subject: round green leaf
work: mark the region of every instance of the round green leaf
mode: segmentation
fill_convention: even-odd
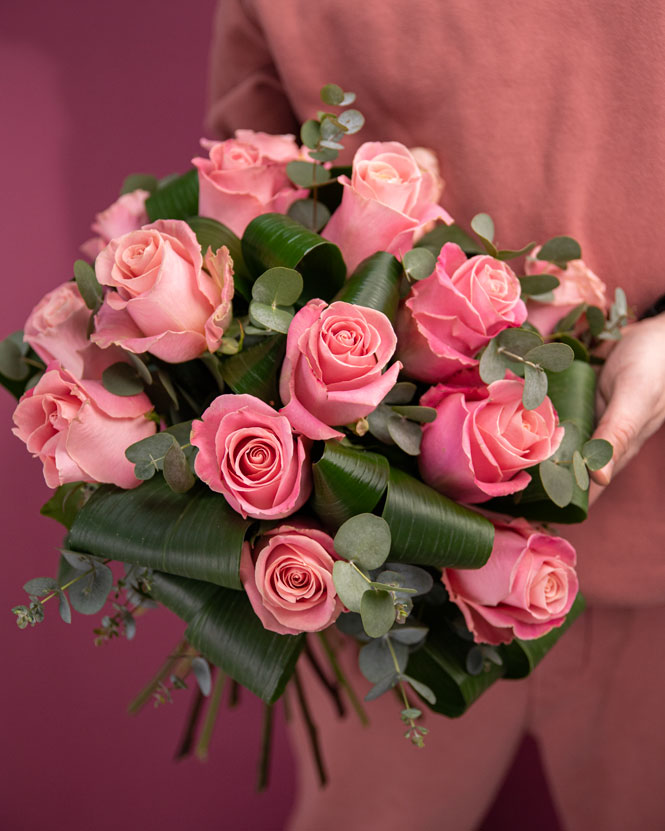
[[[288,216],[294,219],[310,230],[317,232],[325,226],[330,218],[330,211],[325,204],[320,201],[316,202],[312,199],[301,199],[293,202],[288,209]]]
[[[426,637],[428,632],[428,628],[423,626],[417,626],[401,625],[390,631],[389,636],[391,640],[408,646],[414,646],[421,643]]]
[[[24,360],[22,348],[13,336],[9,336],[0,342],[0,373],[10,380],[20,381],[25,379],[30,373],[29,367]]]
[[[349,518],[339,529],[334,538],[335,551],[342,557],[348,560],[353,560],[363,567],[369,570],[380,567],[385,561],[390,553],[391,541],[390,528],[385,520],[373,514],[363,513]]]
[[[396,572],[402,577],[402,585],[414,589],[416,595],[420,595],[428,593],[431,589],[433,585],[433,578],[428,572],[419,567],[404,563],[388,563],[387,566],[391,572]],[[380,581],[383,573],[376,578]]]
[[[294,315],[293,310],[284,309],[265,304],[255,300],[250,303],[249,311],[250,316],[253,321],[269,330],[286,334]]]
[[[485,213],[479,213],[473,217],[470,224],[473,231],[480,237],[487,242],[492,243],[494,238],[495,230],[494,222],[489,214]]]
[[[603,439],[591,439],[584,444],[582,448],[582,454],[587,467],[594,471],[603,468],[611,459],[613,455],[613,448],[610,442]]]
[[[570,463],[574,453],[579,447],[581,443],[581,436],[579,427],[573,421],[565,421],[560,424],[564,429],[564,435],[557,451],[553,454],[552,459],[558,461],[562,461],[566,463]]]
[[[164,478],[171,490],[177,493],[184,493],[189,490],[194,486],[196,480],[190,469],[185,454],[175,440],[164,456],[163,469]]]
[[[95,271],[90,264],[83,260],[75,260],[74,267],[74,278],[79,291],[87,307],[93,311],[97,310],[101,304],[103,297],[103,290],[96,277]]]
[[[331,148],[323,147],[317,151],[309,151],[309,158],[322,162],[327,162],[336,160],[339,154],[337,150]]]
[[[399,405],[391,407],[394,412],[410,420],[421,424],[433,422],[437,416],[437,412],[435,408],[425,406],[411,405]]]
[[[333,581],[338,595],[343,603],[350,612],[360,612],[362,595],[371,588],[369,584],[350,563],[342,560],[337,560],[333,566]]]
[[[403,269],[409,277],[414,280],[423,280],[430,276],[434,271],[436,264],[436,259],[433,253],[427,248],[415,248],[405,253],[402,259]]]
[[[389,445],[395,444],[388,430],[388,423],[393,413],[391,408],[380,403],[366,418],[368,423],[369,431],[382,442]]]
[[[337,106],[341,106],[345,99],[345,94],[341,87],[336,84],[327,84],[321,88],[320,94],[321,100],[328,105]]]
[[[391,652],[385,639],[379,638],[371,641],[361,648],[358,657],[359,668],[366,679],[374,684],[396,672],[395,666]],[[393,646],[400,672],[405,671],[409,652],[408,647],[396,642]]]
[[[365,696],[364,700],[368,702],[376,699],[395,686],[399,679],[399,675],[395,672],[391,675],[388,675],[372,687],[368,693]]]
[[[568,334],[563,333],[556,336],[557,340],[570,346],[573,351],[576,360],[580,361],[589,362],[590,356],[588,349],[583,343],[576,338]]]
[[[364,593],[362,597],[360,611],[364,629],[367,635],[373,638],[379,638],[386,634],[391,628],[395,620],[395,610],[392,597],[389,592],[381,590],[377,591],[372,590]]]
[[[542,404],[547,394],[548,384],[548,379],[545,372],[528,365],[524,365],[524,384],[522,400],[524,408],[531,411]]]
[[[578,450],[575,450],[572,458],[573,466],[573,470],[576,482],[578,486],[581,490],[587,490],[589,486],[589,477],[587,469],[581,454]]]
[[[537,259],[549,261],[559,265],[565,266],[568,261],[581,258],[582,254],[580,246],[578,242],[572,238],[567,236],[559,236],[553,238],[544,244],[537,255]]]
[[[414,456],[419,455],[422,438],[422,430],[420,426],[412,421],[410,421],[394,413],[387,419],[387,430],[394,443],[402,450],[409,455]]]
[[[407,681],[416,692],[431,705],[435,705],[437,700],[435,695],[431,688],[422,682],[415,679],[407,675],[403,675],[402,680]]]
[[[496,338],[488,343],[481,356],[479,364],[479,371],[481,379],[487,384],[503,379],[505,375],[507,366],[507,360],[498,351],[498,342]]]
[[[525,359],[538,364],[548,371],[555,372],[561,372],[568,368],[572,363],[575,357],[574,353],[571,347],[564,343],[554,342],[540,345],[532,349],[525,355]]]
[[[586,317],[589,327],[589,329],[592,335],[599,336],[604,329],[606,320],[604,312],[599,307],[591,305],[586,308]]]
[[[98,613],[104,605],[113,585],[113,575],[109,567],[100,563],[95,563],[93,571],[76,582],[68,589],[70,603],[77,612],[89,615]]]
[[[30,595],[40,597],[50,593],[58,589],[58,584],[56,580],[52,578],[34,578],[23,585],[23,590]]]
[[[530,252],[537,244],[532,242],[517,250],[511,249],[505,249],[498,251],[497,258],[505,261],[522,256],[525,254]]]
[[[314,186],[322,185],[330,180],[331,176],[330,172],[321,165],[313,162],[299,161],[290,161],[286,167],[286,172],[289,179],[297,186],[303,188],[310,188]]]
[[[536,296],[548,293],[552,291],[560,285],[560,281],[556,276],[549,274],[539,274],[537,275],[530,275],[519,278],[520,282],[522,295],[532,296]]]
[[[540,478],[545,491],[549,497],[558,507],[562,508],[569,504],[573,496],[573,476],[569,468],[549,460],[542,462],[539,466]]]
[[[355,109],[349,109],[339,114],[338,119],[339,123],[345,127],[348,135],[355,134],[361,130],[365,123],[365,119],[361,112]]]
[[[537,347],[543,345],[543,340],[541,336],[535,332],[522,328],[509,328],[504,330],[498,335],[497,339],[499,346],[514,354],[524,357],[528,352]]]
[[[122,195],[133,192],[138,189],[145,190],[151,193],[158,187],[158,181],[155,176],[148,174],[130,174],[125,178],[120,191],[120,195]]]
[[[254,282],[252,289],[252,299],[268,305],[281,306],[289,306],[295,304],[303,290],[303,281],[299,272],[294,269],[282,267],[276,267],[267,270]]]
[[[573,329],[573,328],[586,309],[586,303],[581,303],[573,308],[567,315],[557,322],[555,328],[555,332],[567,332]]]
[[[135,465],[134,473],[137,478],[143,480],[150,479],[158,471],[163,469],[165,457],[171,448],[178,445],[175,439],[169,432],[159,432],[129,446],[125,451],[125,457]]]
[[[388,405],[403,405],[411,402],[416,393],[417,389],[416,385],[411,382],[403,381],[395,384],[383,399],[382,403]]]
[[[309,148],[314,149],[317,147],[320,137],[320,124],[317,120],[311,119],[307,119],[301,127],[300,134],[302,143]]]
[[[102,383],[105,389],[114,394],[120,396],[131,396],[139,394],[143,391],[144,385],[135,368],[130,364],[123,362],[118,362],[108,367],[102,374]]]

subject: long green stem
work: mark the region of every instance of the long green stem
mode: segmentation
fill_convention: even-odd
[[[259,762],[257,784],[256,788],[258,792],[264,791],[269,783],[269,772],[272,741],[272,732],[274,708],[270,703],[264,706],[264,715],[261,739],[261,750]]]
[[[335,653],[324,632],[319,632],[318,635],[327,658],[338,682],[345,691],[357,715],[363,726],[369,725],[369,718],[354,690],[343,671]]]
[[[321,788],[327,784],[327,778],[320,747],[318,740],[318,730],[312,718],[297,670],[294,671],[293,680],[297,697],[304,720],[310,743]]]
[[[216,676],[205,718],[197,744],[195,754],[200,761],[206,761],[212,736],[218,717],[223,691],[227,677],[225,673],[219,670]]]

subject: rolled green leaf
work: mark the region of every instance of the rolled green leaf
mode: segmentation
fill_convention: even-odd
[[[335,530],[344,522],[355,515],[373,511],[385,490],[389,475],[389,463],[382,455],[344,446],[338,441],[330,440],[325,443],[323,455],[313,466],[314,493],[312,499],[312,506],[322,522],[328,529]]]
[[[191,644],[202,652],[206,658],[238,682],[268,703],[274,702],[282,693],[294,670],[297,659],[304,644],[303,636],[282,636],[264,629],[244,593],[213,586],[209,583],[154,572],[152,577],[151,596],[189,623],[186,636]]]
[[[159,219],[178,219],[185,220],[198,214],[198,203],[199,195],[198,174],[197,170],[193,169],[186,173],[171,180],[166,184],[154,191],[145,204],[149,219],[153,222]]]
[[[264,339],[261,343],[245,349],[239,353],[224,360],[222,364],[222,372],[224,380],[236,394],[248,394],[256,396],[272,406],[278,406],[278,389],[277,385],[279,372],[284,354],[286,339],[281,334]]]
[[[452,501],[415,478],[397,469],[391,468],[385,504],[382,515],[390,527],[392,538],[390,559],[401,562],[442,567],[465,568],[478,568],[485,564],[492,550],[494,531],[492,524],[484,517]]]
[[[335,299],[378,310],[384,313],[390,320],[394,321],[399,301],[399,285],[402,272],[402,267],[398,260],[391,254],[380,251],[363,260],[337,295]]]
[[[234,286],[236,291],[247,300],[251,299],[252,278],[249,273],[243,257],[241,243],[236,234],[224,225],[209,217],[193,216],[186,221],[194,232],[204,254],[209,246],[215,253],[223,244],[227,247],[233,261],[234,279]]]
[[[346,267],[339,248],[308,229],[298,222],[283,214],[268,213],[257,217],[248,225],[242,239],[242,250],[247,267],[257,277],[269,268],[281,266],[298,270],[303,276],[304,290],[300,300],[301,304],[312,298],[320,298],[327,301],[331,300],[344,283],[346,275]]]
[[[156,477],[131,490],[124,490],[111,486],[102,486],[80,510],[70,530],[68,545],[71,549],[130,563],[135,563],[172,574],[208,581],[217,585],[240,589],[239,568],[240,554],[246,531],[250,523],[230,508],[224,497],[201,485],[185,493],[174,493],[161,477]]]
[[[509,644],[500,647],[505,666],[505,678],[522,678],[528,676],[547,653],[585,609],[585,601],[582,595],[578,594],[575,601],[564,622],[561,626],[551,630],[547,635],[533,640],[526,640],[516,639]]]

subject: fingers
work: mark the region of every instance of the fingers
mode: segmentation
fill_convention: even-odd
[[[631,407],[625,397],[615,395],[605,410],[592,438],[605,439],[613,445],[613,455],[611,460],[602,468],[590,474],[593,481],[604,487],[608,485],[613,477],[636,453],[641,443],[640,438],[640,430],[635,418],[635,406]]]

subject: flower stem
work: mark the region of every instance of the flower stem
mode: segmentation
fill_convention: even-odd
[[[345,691],[357,715],[363,726],[369,725],[369,718],[354,690],[343,671],[335,653],[324,632],[319,632],[318,636],[321,642],[327,658],[338,682]]]
[[[257,784],[256,786],[257,792],[263,792],[269,784],[269,771],[271,754],[272,738],[272,732],[274,708],[270,703],[264,706],[264,714],[261,738],[261,750],[259,762]]]
[[[216,676],[205,718],[195,751],[195,754],[200,761],[206,761],[213,732],[216,724],[221,702],[222,695],[227,676],[219,669]]]
[[[321,788],[327,784],[327,777],[324,765],[318,738],[318,730],[313,720],[309,709],[298,673],[296,668],[293,676],[293,680],[299,705],[302,713],[309,739],[320,784]]]

